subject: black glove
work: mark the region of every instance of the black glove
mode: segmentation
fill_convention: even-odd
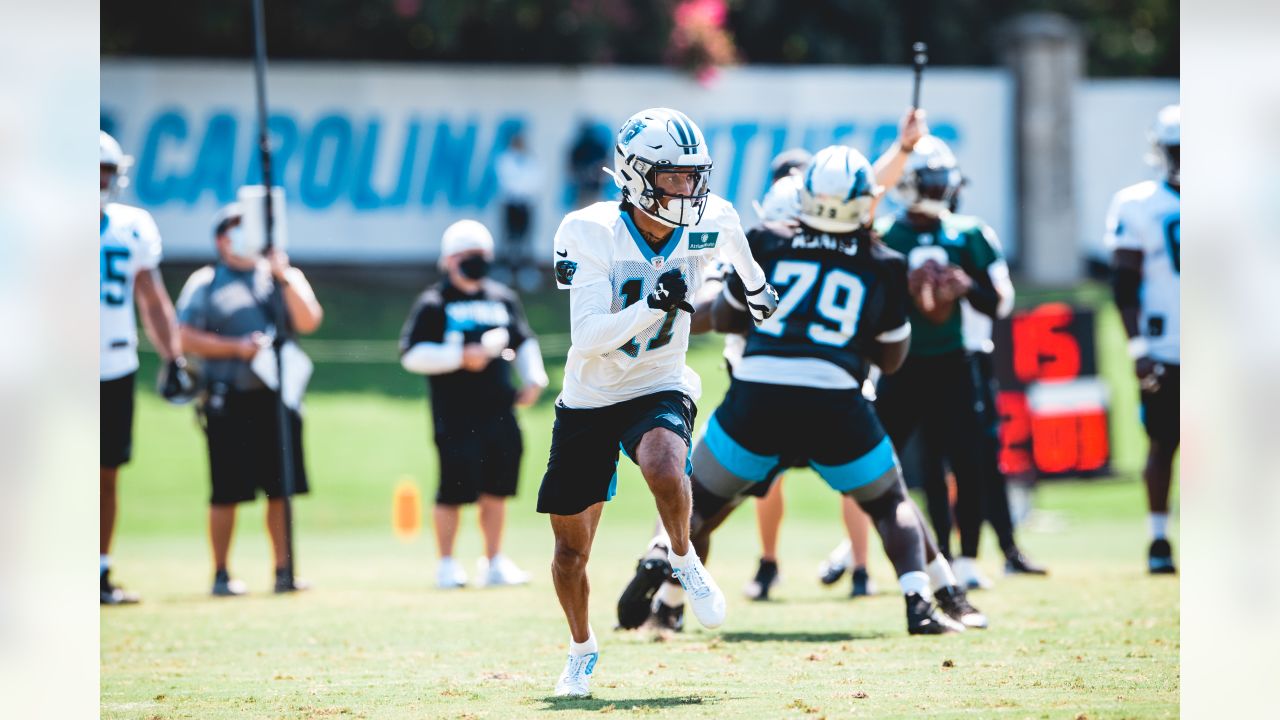
[[[668,312],[678,309],[684,310],[692,314],[695,310],[687,300],[689,288],[679,269],[673,268],[659,276],[655,289],[647,298],[648,304],[651,308]]]
[[[158,391],[165,400],[175,404],[184,404],[194,399],[196,392],[196,383],[187,370],[187,364],[184,358],[180,356],[169,361],[162,370],[158,379]]]

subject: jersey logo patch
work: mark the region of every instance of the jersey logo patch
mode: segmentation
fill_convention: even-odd
[[[660,269],[664,266],[665,262],[665,257],[661,255],[657,255],[650,259],[652,266],[656,269]]]
[[[575,261],[561,260],[555,263],[555,271],[557,282],[563,285],[571,285],[575,273],[578,265]]]
[[[666,421],[679,428],[684,428],[684,423],[682,419],[673,413],[665,413],[657,417],[657,419]]]
[[[718,239],[718,232],[698,232],[696,233],[690,233],[689,237],[688,246],[689,250],[698,250],[714,248]]]

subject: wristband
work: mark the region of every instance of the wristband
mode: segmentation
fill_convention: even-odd
[[[1149,355],[1149,345],[1147,339],[1142,336],[1136,336],[1129,339],[1128,344],[1128,352],[1132,360],[1136,360]]]

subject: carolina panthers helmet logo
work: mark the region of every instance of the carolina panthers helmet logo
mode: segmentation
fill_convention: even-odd
[[[646,125],[641,119],[634,119],[623,126],[619,133],[619,144],[624,146],[628,145],[633,138],[645,129]]]
[[[571,285],[578,266],[576,262],[568,260],[561,260],[556,262],[555,267],[555,271],[557,282],[563,285]]]

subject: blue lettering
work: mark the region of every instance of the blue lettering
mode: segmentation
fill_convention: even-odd
[[[450,205],[457,208],[467,203],[467,189],[471,160],[474,150],[477,131],[476,121],[469,121],[458,136],[446,121],[442,119],[437,126],[420,201],[425,206],[431,206],[439,192],[443,190]]]
[[[734,148],[724,198],[737,198],[741,181],[742,171],[749,143],[759,131],[759,125],[754,122],[734,123],[730,128],[730,135],[733,141]]]
[[[170,174],[163,178],[156,177],[162,141],[166,138],[178,141],[186,140],[188,127],[185,117],[177,111],[167,111],[158,115],[153,121],[148,129],[137,169],[135,191],[143,205],[159,206],[179,195],[184,181],[175,175]]]
[[[416,163],[420,123],[415,120],[410,123],[405,141],[399,175],[395,189],[383,202],[383,207],[405,207],[413,179],[413,173]]]
[[[377,119],[373,119],[368,123],[364,139],[356,163],[351,199],[354,207],[359,211],[375,210],[381,205],[382,201],[376,190],[372,187],[372,175],[376,158],[378,138],[381,128],[381,122]]]
[[[348,184],[347,179],[353,132],[350,122],[345,117],[338,115],[327,115],[317,122],[306,142],[299,194],[303,204],[312,209],[326,209],[335,202]]]
[[[194,204],[206,190],[212,190],[220,203],[231,202],[235,196],[233,168],[236,157],[235,140],[237,129],[236,119],[231,114],[223,112],[213,115],[210,119],[197,158],[195,166],[188,179],[184,200],[189,204]]]
[[[771,128],[770,133],[771,141],[769,158],[771,165],[773,157],[775,157],[786,149],[787,129],[786,125],[776,125]],[[771,167],[766,167],[763,176],[762,186],[756,196],[763,197],[772,185]]]
[[[500,122],[495,131],[494,140],[487,157],[479,186],[470,194],[469,205],[476,207],[485,207],[492,201],[497,192],[497,181],[496,164],[497,158],[509,143],[511,137],[526,129],[526,123],[522,118],[507,117]]]

